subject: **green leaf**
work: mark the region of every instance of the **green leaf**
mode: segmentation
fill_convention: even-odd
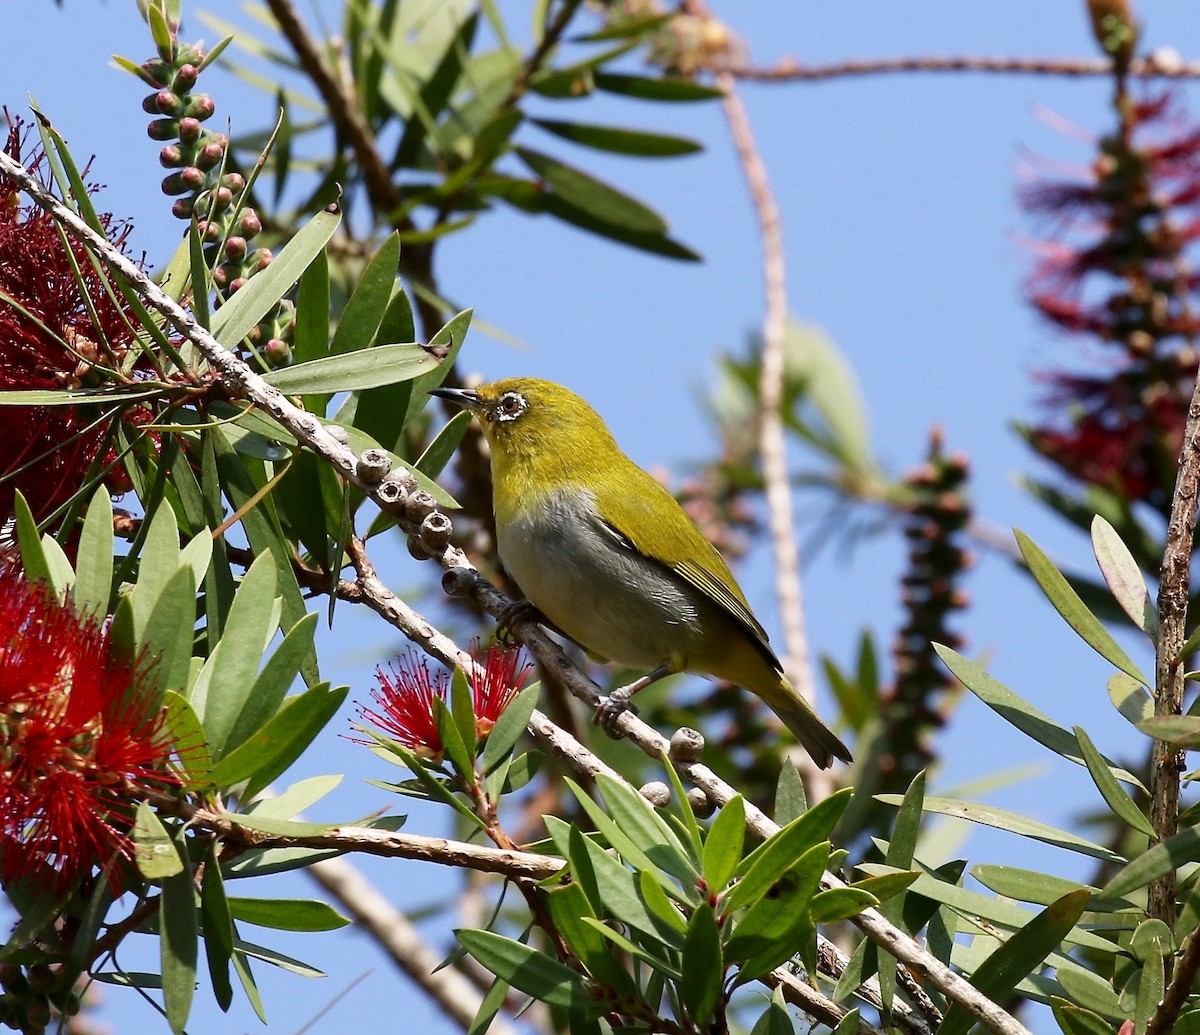
[[[246,812],[251,815],[283,819],[290,819],[322,799],[339,786],[344,777],[339,774],[316,776],[298,781],[282,792],[272,797],[266,797],[255,802]]]
[[[535,174],[541,178],[552,192],[563,200],[602,221],[639,234],[665,234],[668,225],[657,213],[640,202],[574,167],[566,165],[547,155],[518,146],[516,153]]]
[[[179,530],[174,512],[170,506],[160,506],[150,519],[138,563],[137,583],[131,597],[135,634],[144,643],[147,624],[165,588],[180,568],[181,558],[179,543]]]
[[[751,1035],[795,1035],[796,1029],[790,1015],[783,995],[782,986],[778,986],[774,991],[770,1002],[765,1012],[761,1015],[751,1031]]]
[[[604,938],[593,926],[584,922],[585,918],[597,919],[583,889],[576,882],[553,890],[547,897],[548,908],[555,927],[573,954],[600,984],[622,996],[632,994],[632,984],[627,973],[610,950]]]
[[[339,226],[341,219],[341,211],[326,209],[313,216],[291,239],[265,269],[255,275],[214,314],[211,323],[212,334],[227,347],[232,348],[249,333],[284,295],[320,254]]]
[[[501,714],[485,740],[482,756],[482,770],[489,774],[500,762],[508,756],[527,727],[533,712],[536,708],[541,688],[538,682],[520,691]]]
[[[1108,679],[1107,688],[1110,699],[1120,714],[1135,726],[1155,713],[1153,701],[1142,684],[1123,673],[1116,673]]]
[[[603,795],[609,814],[624,834],[635,842],[650,861],[687,884],[692,883],[699,875],[699,863],[645,798],[626,784],[600,772],[595,778],[597,786]]]
[[[173,876],[183,871],[185,866],[176,849],[171,835],[165,828],[148,802],[143,801],[138,804],[132,835],[136,850],[135,861],[139,871],[146,880],[156,882],[164,878]]]
[[[1095,1013],[1078,1007],[1059,997],[1051,997],[1051,1003],[1055,1019],[1065,1035],[1112,1035],[1113,1027],[1111,1023]]]
[[[937,797],[925,798],[924,811],[955,817],[990,826],[1088,856],[1119,864],[1126,861],[1108,848],[1073,834],[1008,811],[978,804]],[[875,797],[884,804],[899,805],[902,800],[901,796],[893,794],[882,794]]]
[[[350,924],[350,920],[342,916],[326,903],[321,901],[296,899],[271,899],[231,897],[228,901],[230,912],[234,919],[258,926],[281,930],[296,931],[321,931],[334,930]]]
[[[1157,640],[1158,631],[1157,612],[1150,598],[1143,573],[1129,549],[1111,524],[1099,514],[1093,518],[1091,529],[1093,549],[1099,567],[1115,599],[1132,621],[1153,641]]]
[[[718,893],[725,888],[742,858],[745,830],[745,807],[743,798],[738,794],[721,808],[709,829],[704,845],[703,866],[705,878],[711,893]]]
[[[1115,816],[1129,826],[1153,838],[1157,835],[1148,819],[1115,779],[1103,758],[1081,726],[1074,726],[1074,733],[1093,781]]]
[[[1077,890],[1083,885],[1079,882],[1017,867],[986,864],[977,864],[971,868],[971,874],[982,884],[999,895],[1016,900],[1047,906],[1069,892]],[[1133,904],[1120,900],[1100,899],[1095,889],[1090,887],[1086,888],[1093,894],[1088,909],[1134,909]]]
[[[191,672],[197,584],[190,567],[180,567],[162,589],[144,627],[143,642],[154,662],[153,674],[155,683],[160,690],[174,690],[184,694],[188,691]]]
[[[698,142],[672,135],[639,131],[617,127],[543,119],[530,119],[533,123],[550,133],[580,145],[607,152],[646,157],[670,157],[692,154],[703,150]]]
[[[975,987],[994,1002],[1002,1002],[1023,979],[1040,966],[1047,956],[1058,948],[1064,937],[1077,922],[1087,904],[1088,892],[1082,889],[1064,896],[1048,907],[995,951],[972,974],[970,980]],[[966,1035],[975,1020],[960,1006],[953,1004],[938,1029],[938,1035]]]
[[[725,912],[731,912],[756,902],[815,845],[827,840],[845,809],[853,792],[851,788],[845,788],[827,797],[764,842],[740,863],[734,874],[743,878],[728,892],[722,907]]]
[[[229,736],[253,689],[264,649],[274,632],[278,618],[275,606],[277,591],[276,568],[272,555],[265,553],[259,555],[247,571],[237,591],[220,641],[205,664],[189,698],[203,722],[210,749],[218,759],[224,752]]]
[[[13,506],[17,535],[25,577],[30,583],[42,581],[52,587],[51,573],[46,560],[40,535],[28,504],[19,490],[14,490]]]
[[[166,723],[178,757],[190,781],[200,783],[207,782],[212,763],[204,738],[202,723],[183,694],[168,689],[163,694],[163,707],[166,713]]]
[[[290,395],[305,395],[370,389],[413,379],[436,368],[441,361],[416,342],[384,345],[336,356],[330,356],[275,370],[264,375],[264,379],[278,389]]]
[[[1051,603],[1076,633],[1098,653],[1116,667],[1149,687],[1153,685],[1141,672],[1107,630],[1083,603],[1076,592],[1044,553],[1021,530],[1014,530],[1018,545],[1031,573]]]
[[[948,669],[982,701],[1013,726],[1057,755],[1080,765],[1086,765],[1079,745],[1073,734],[1055,723],[1045,714],[987,673],[979,666],[948,647],[934,643],[934,648]],[[1116,778],[1145,791],[1143,784],[1133,774],[1105,759]]]
[[[315,628],[319,617],[316,612],[310,612],[288,630],[284,638],[258,674],[236,717],[226,740],[226,749],[231,750],[244,742],[277,713],[305,660],[313,650]]]
[[[463,411],[453,416],[441,430],[416,462],[415,467],[429,478],[437,478],[451,458],[467,432],[473,418],[469,412]]]
[[[445,755],[462,779],[468,780],[474,777],[474,759],[468,750],[449,707],[440,696],[435,695],[432,699],[432,714],[445,751]]]
[[[418,97],[413,100],[413,113],[408,119],[392,163],[394,169],[415,166],[427,138],[433,138],[430,148],[435,154],[439,152],[436,121],[446,107],[455,87],[463,73],[465,60],[469,56],[478,22],[478,13],[471,13],[458,27],[429,78],[423,83]]]
[[[191,866],[186,864],[185,834],[181,828],[176,837],[176,851],[185,864],[179,872],[162,880],[158,919],[160,932],[160,960],[166,1015],[172,1031],[180,1035],[185,1029],[195,989],[198,951],[198,931],[195,888]]]
[[[723,96],[722,91],[701,85],[688,78],[667,76],[654,78],[606,72],[595,72],[593,79],[596,88],[611,93],[648,100],[668,102],[690,102],[717,99]]]
[[[348,687],[330,688],[329,683],[320,683],[303,693],[287,699],[277,714],[256,733],[239,746],[231,751],[213,767],[209,778],[216,787],[230,787],[253,777],[256,781],[270,782],[289,766],[333,717],[346,695]]]
[[[722,957],[721,937],[712,907],[706,901],[695,909],[689,921],[681,959],[681,968],[687,979],[678,985],[679,994],[685,1008],[697,1028],[703,1030],[711,1017],[721,996],[725,968]]]
[[[812,898],[811,909],[812,919],[819,924],[828,924],[842,921],[858,915],[868,908],[873,908],[879,905],[879,899],[869,891],[861,887],[849,887],[833,888],[819,892]]]
[[[678,983],[682,981],[682,971],[674,959],[656,953],[657,943],[652,947],[645,945],[639,945],[613,928],[592,917],[584,917],[583,922],[589,926],[605,940],[617,947],[620,952],[643,962],[667,979]]]
[[[1152,881],[1185,864],[1200,860],[1200,827],[1189,827],[1133,859],[1104,886],[1101,893],[1107,897],[1120,898],[1147,885]]]
[[[663,846],[655,837],[646,842],[628,832],[584,791],[568,778],[565,782],[597,829],[624,861],[637,869],[651,872],[658,880],[666,880],[661,867],[651,860],[645,847],[659,847],[661,856]]]
[[[829,858],[830,846],[827,840],[810,848],[773,882],[768,894],[758,897],[741,918],[734,923],[726,948],[726,959],[731,963],[740,963],[738,982],[743,983],[761,976],[800,951],[800,941],[814,936],[810,911]]]
[[[564,965],[527,946],[489,931],[479,930],[457,930],[455,935],[472,956],[489,971],[519,990],[548,1005],[589,1014],[601,1005],[590,999],[585,982],[581,976]]]
[[[229,964],[233,949],[233,927],[217,852],[217,844],[213,841],[206,850],[206,860],[201,889],[201,912],[207,965],[215,997],[222,1010],[227,1010],[232,1001],[232,989],[229,977]]]
[[[339,318],[329,351],[330,357],[366,350],[375,339],[395,288],[401,249],[399,235],[393,232],[383,243],[367,265]]]
[[[790,760],[784,759],[781,766],[775,794],[774,813],[775,822],[781,827],[786,826],[805,812],[809,808],[802,780],[796,767]]]
[[[326,355],[329,343],[329,327],[330,293],[327,253],[320,251],[299,279],[296,302],[296,326],[293,342],[293,354],[297,362],[302,363]]]
[[[456,667],[453,671],[451,680],[450,703],[453,722],[465,746],[467,755],[473,770],[478,744],[472,687],[463,669]]]
[[[1191,715],[1163,715],[1146,718],[1137,724],[1139,730],[1154,738],[1174,745],[1179,748],[1192,749],[1200,748],[1200,717]]]
[[[897,872],[866,878],[848,886],[870,893],[882,903],[908,889],[920,875],[920,871],[912,870],[902,870]]]
[[[112,503],[107,488],[101,485],[94,494],[87,509],[79,539],[76,566],[76,579],[72,589],[72,597],[79,613],[100,616],[107,615],[112,588],[114,544]]]

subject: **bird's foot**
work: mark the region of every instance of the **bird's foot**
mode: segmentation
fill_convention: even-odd
[[[594,723],[602,728],[612,739],[622,739],[624,735],[615,726],[620,717],[627,712],[638,715],[638,708],[630,702],[633,695],[640,687],[640,681],[618,688],[606,697],[601,698],[593,719]]]
[[[513,627],[519,622],[526,621],[543,624],[547,624],[545,617],[529,600],[519,600],[510,603],[502,609],[496,620],[497,624],[497,638],[503,643],[507,643],[511,640]]]

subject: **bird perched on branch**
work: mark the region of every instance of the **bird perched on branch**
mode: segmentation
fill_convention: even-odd
[[[595,656],[648,672],[645,676],[610,696],[600,715],[610,725],[636,691],[665,675],[685,671],[710,675],[744,687],[766,701],[820,767],[829,767],[834,757],[850,762],[850,752],[785,677],[780,663],[723,558],[669,493],[621,451],[602,419],[585,401],[561,385],[518,377],[470,389],[437,389],[431,393],[472,411],[479,420],[491,450],[497,540],[500,560],[534,607],[556,627]]]

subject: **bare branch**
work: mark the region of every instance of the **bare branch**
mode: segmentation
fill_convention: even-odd
[[[713,67],[710,71],[749,81],[768,82],[797,81],[818,81],[849,77],[915,72],[969,72],[1003,74],[1027,74],[1075,77],[1112,76],[1112,63],[1105,58],[1032,58],[989,56],[944,56],[931,55],[873,59],[856,59],[820,65],[807,65],[793,58],[785,58],[768,67],[729,65]],[[1181,61],[1172,51],[1163,51],[1131,62],[1128,74],[1135,77],[1186,79],[1200,77],[1200,61]]]

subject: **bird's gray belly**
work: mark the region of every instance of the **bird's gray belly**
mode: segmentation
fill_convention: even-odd
[[[529,515],[507,526],[498,536],[499,558],[529,600],[566,634],[595,655],[631,667],[649,670],[664,662],[683,668],[692,642],[701,632],[695,591],[665,567],[626,546],[599,519],[588,494],[556,495]]]

